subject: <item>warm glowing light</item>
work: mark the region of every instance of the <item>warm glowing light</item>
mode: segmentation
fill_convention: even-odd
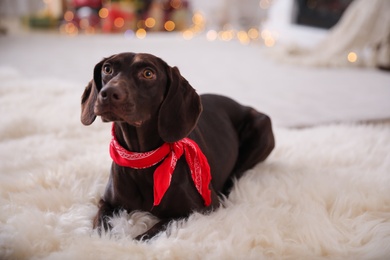
[[[189,30],[185,30],[183,33],[183,38],[187,40],[188,40],[192,39],[194,35],[193,31]]]
[[[74,24],[70,23],[68,23],[65,27],[65,29],[66,33],[71,34],[76,34],[78,30],[78,29]]]
[[[248,35],[250,39],[254,40],[259,38],[259,32],[256,28],[252,28],[248,30]]]
[[[209,41],[213,41],[217,39],[218,35],[218,33],[214,30],[209,30],[206,35],[207,40]]]
[[[203,27],[199,25],[196,25],[192,26],[192,31],[197,32],[201,32],[203,29]]]
[[[264,44],[268,47],[271,47],[275,45],[275,39],[273,37],[269,36],[270,37],[266,37],[264,40]]]
[[[240,31],[237,33],[237,37],[240,42],[241,43],[247,45],[245,44],[249,44],[250,40],[249,36],[248,35],[245,31]]]
[[[78,34],[78,28],[72,23],[67,23],[63,25],[60,28],[60,32],[71,36],[74,36]]]
[[[123,18],[121,17],[117,17],[114,21],[114,26],[118,28],[119,28],[123,27],[125,22]]]
[[[74,18],[74,13],[71,11],[66,11],[64,15],[64,20],[68,22],[71,22]]]
[[[356,53],[354,52],[349,52],[347,58],[349,62],[353,63],[357,61],[358,57]]]
[[[145,22],[145,26],[149,28],[153,28],[155,26],[156,22],[156,20],[154,18],[150,17],[146,19]]]
[[[180,0],[171,0],[170,3],[171,7],[175,9],[178,9],[182,7],[182,1]]]
[[[269,0],[260,0],[259,5],[261,9],[268,9],[270,7],[271,3],[271,1]]]
[[[109,14],[109,12],[107,8],[101,8],[99,11],[99,17],[103,19],[107,18]]]
[[[175,24],[174,22],[169,20],[170,21],[167,21],[164,25],[165,30],[169,31],[173,31],[175,28]]]
[[[194,14],[192,18],[193,23],[196,25],[200,25],[204,24],[204,18],[202,14],[198,12],[194,13]]]
[[[146,30],[142,28],[141,28],[137,30],[136,33],[136,37],[140,39],[142,39],[146,37]]]
[[[218,33],[219,40],[220,39],[224,41],[228,41],[232,40],[234,36],[234,32],[232,30],[228,30],[226,31],[222,31]]]

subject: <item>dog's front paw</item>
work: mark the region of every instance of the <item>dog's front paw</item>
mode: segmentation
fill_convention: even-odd
[[[109,218],[108,216],[104,216],[97,214],[94,219],[93,222],[93,229],[95,229],[98,231],[99,235],[104,231],[106,232],[110,230],[113,227],[109,224],[108,220]]]
[[[103,200],[101,200],[99,204],[99,209],[93,221],[93,229],[95,229],[97,230],[100,235],[104,229],[105,232],[106,231],[110,230],[112,227],[109,223],[109,219],[113,214],[113,209]]]
[[[154,237],[150,235],[146,232],[142,234],[135,237],[134,239],[138,241],[148,241],[152,238]]]
[[[156,224],[144,233],[134,238],[135,240],[142,241],[147,241],[151,239],[161,232],[166,231],[166,230],[168,223],[172,220],[168,219],[166,220],[162,220]]]

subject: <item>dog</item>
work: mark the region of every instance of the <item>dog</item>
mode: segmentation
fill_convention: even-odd
[[[111,171],[105,192],[99,203],[97,214],[93,221],[93,227],[99,230],[111,228],[108,222],[109,217],[121,210],[131,211],[146,211],[156,216],[160,221],[135,239],[148,239],[165,230],[169,222],[175,219],[186,218],[194,211],[206,213],[220,206],[220,196],[227,196],[233,185],[234,179],[238,179],[249,169],[266,159],[273,149],[275,144],[270,117],[250,107],[244,106],[227,97],[211,94],[198,95],[195,90],[180,73],[177,67],[172,67],[160,58],[150,54],[129,52],[117,54],[102,60],[94,67],[93,78],[84,90],[81,101],[81,122],[85,125],[91,125],[99,115],[103,122],[112,122],[112,141],[110,145],[110,154],[113,159]]]

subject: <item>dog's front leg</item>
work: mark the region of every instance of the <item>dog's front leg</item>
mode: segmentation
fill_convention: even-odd
[[[110,224],[108,222],[109,218],[113,216],[114,212],[114,210],[112,206],[102,199],[101,199],[98,206],[99,209],[94,219],[93,224],[93,229],[97,229],[99,233],[100,234],[101,234],[102,228],[106,231],[107,231],[112,228]]]
[[[170,221],[172,221],[172,219],[163,219],[150,228],[149,230],[142,234],[136,237],[135,236],[135,240],[141,240],[145,241],[149,240],[155,236],[159,233],[165,231]]]

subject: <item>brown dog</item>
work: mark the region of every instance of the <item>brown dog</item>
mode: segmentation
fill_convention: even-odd
[[[94,228],[110,228],[107,219],[119,210],[124,209],[129,212],[137,210],[148,211],[162,220],[138,238],[150,238],[163,230],[170,220],[186,217],[194,211],[208,211],[218,207],[220,194],[227,195],[233,183],[233,179],[241,177],[243,173],[265,159],[274,148],[274,138],[269,117],[249,107],[243,106],[228,98],[216,95],[198,95],[188,82],[180,74],[178,68],[169,66],[159,58],[149,54],[121,53],[102,60],[95,66],[93,79],[86,88],[82,97],[82,105],[81,120],[84,125],[91,125],[98,115],[104,122],[113,122],[113,139],[110,150],[113,161],[109,181],[93,224]],[[151,158],[160,152],[159,158]]]

